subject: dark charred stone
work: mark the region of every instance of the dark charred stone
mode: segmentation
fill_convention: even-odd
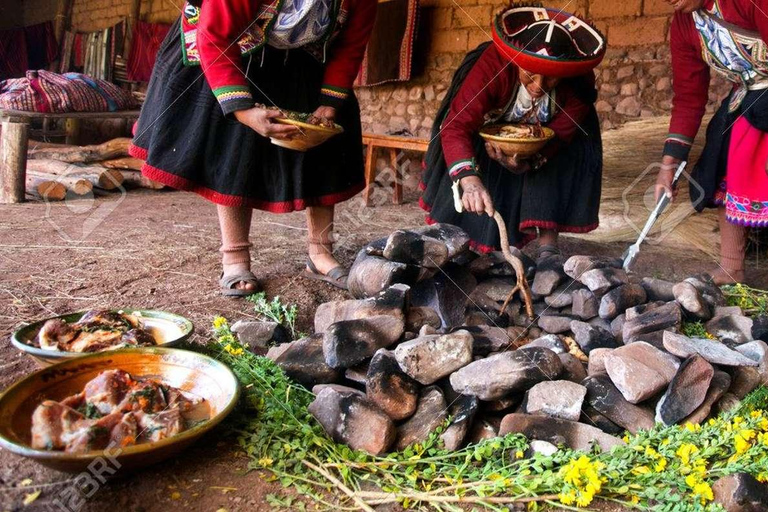
[[[712,316],[712,310],[710,306],[705,300],[699,290],[691,283],[684,281],[674,285],[673,290],[676,301],[680,304],[687,315],[696,320],[709,320]]]
[[[473,346],[472,351],[474,356],[485,356],[493,352],[497,352],[508,349],[514,340],[510,335],[507,329],[499,327],[482,325],[483,326],[463,326],[461,329],[471,333],[473,340]]]
[[[768,512],[768,486],[760,482],[754,477],[747,473],[737,473],[722,477],[712,485],[714,497],[714,502],[719,504],[728,512]]]
[[[541,316],[538,320],[538,326],[545,331],[552,334],[558,334],[568,332],[570,329],[573,318],[568,316],[552,315],[545,316]]]
[[[509,316],[506,312],[502,314],[497,310],[484,310],[480,311],[472,309],[467,312],[463,323],[467,326],[490,326],[503,328],[509,326],[511,322]]]
[[[472,359],[472,353],[473,337],[468,331],[460,330],[449,334],[425,336],[398,345],[393,352],[401,369],[412,378],[424,385],[429,385],[470,363]]]
[[[584,386],[566,380],[543,381],[533,386],[527,393],[525,412],[529,414],[541,414],[556,418],[574,421],[578,421],[587,391]]]
[[[624,314],[621,314],[614,318],[611,322],[609,331],[613,334],[618,343],[624,343],[623,332],[623,327],[626,321],[626,318]]]
[[[689,282],[695,286],[709,306],[712,311],[713,311],[718,307],[726,305],[726,299],[720,287],[715,284],[710,275],[703,273],[685,279],[685,282]]]
[[[701,424],[710,416],[713,407],[729,389],[731,383],[731,379],[729,375],[723,371],[715,370],[712,381],[702,404],[690,415],[680,422],[682,424],[690,423],[697,424]]]
[[[381,455],[387,452],[395,440],[396,432],[395,427],[391,419],[374,405],[359,394],[351,392],[340,392],[335,389],[328,387],[322,389],[308,408],[310,414],[317,419],[327,434],[335,441],[346,445],[355,450],[362,450],[374,455]]]
[[[402,371],[397,362],[392,352],[382,349],[373,356],[368,369],[366,381],[366,393],[370,401],[376,405],[392,419],[396,421],[410,417],[415,412],[421,385]]]
[[[559,336],[554,334],[548,334],[538,338],[530,342],[525,345],[526,348],[539,347],[546,348],[558,354],[568,353],[567,348]]]
[[[606,433],[613,436],[620,436],[625,432],[624,428],[614,423],[600,413],[590,405],[585,403],[582,408],[582,414],[580,418],[580,422],[586,424],[594,426]]]
[[[675,300],[673,289],[675,283],[674,283],[660,279],[647,277],[642,279],[641,284],[646,291],[647,296],[650,301],[663,301],[667,302]]]
[[[602,329],[613,334],[612,331],[611,323],[605,319],[598,317],[594,317],[586,322],[591,325]],[[617,339],[617,344],[619,341]]]
[[[291,342],[291,336],[286,328],[276,322],[248,321],[241,320],[234,323],[231,328],[233,332],[237,334],[238,340],[252,350],[256,348],[265,348],[271,345]]]
[[[714,375],[714,369],[710,363],[699,355],[694,355],[683,361],[674,378],[668,387],[666,392],[657,405],[657,420],[667,425],[676,424],[694,412],[704,401]]]
[[[597,348],[617,348],[619,345],[613,335],[608,331],[599,327],[594,326],[584,322],[574,320],[570,324],[570,328],[574,335],[574,339],[581,349],[588,355],[593,350]]]
[[[646,313],[658,308],[667,304],[666,302],[652,301],[629,308],[625,312],[625,316],[627,320],[631,320],[644,313]]]
[[[683,335],[669,332],[665,332],[663,340],[664,347],[667,351],[676,356],[682,358],[686,358],[695,354],[698,354],[711,363],[726,366],[758,366],[759,363],[717,341],[698,338],[689,338]]]
[[[451,421],[447,428],[440,436],[444,444],[445,449],[452,451],[460,448],[464,443],[469,433],[476,415],[479,408],[479,400],[473,396],[460,395],[455,399],[450,401],[450,411]]]
[[[467,439],[468,443],[477,444],[483,441],[499,437],[499,430],[501,419],[494,417],[483,417],[485,418],[476,419],[470,431]]]
[[[403,284],[396,284],[384,290],[376,296],[367,299],[335,301],[327,302],[318,306],[315,314],[314,325],[316,333],[324,333],[330,325],[338,321],[359,319],[375,315],[386,315],[401,319],[404,310],[407,306],[410,287]]]
[[[742,344],[753,340],[752,333],[754,323],[753,319],[745,316],[729,314],[730,315],[716,316],[706,324],[706,331],[723,341],[728,340],[736,344]]]
[[[713,408],[713,413],[716,415],[720,415],[735,409],[740,406],[741,400],[733,394],[726,392],[716,403]]]
[[[599,309],[599,316],[610,321],[629,308],[642,304],[646,301],[646,294],[642,286],[635,284],[624,284],[606,293],[601,299]]]
[[[595,256],[576,255],[571,257],[564,263],[564,272],[573,279],[578,280],[586,271],[605,268],[611,268],[620,269],[622,266],[622,262],[620,259],[599,257]]]
[[[758,371],[760,372],[762,385],[768,386],[768,346],[764,341],[756,340],[736,347],[736,351],[758,363]]]
[[[562,354],[558,354],[558,358],[560,359],[563,366],[563,371],[560,376],[561,379],[568,380],[572,382],[579,383],[585,378],[587,377],[587,372],[582,362],[575,356],[569,353],[564,353]]]
[[[580,289],[573,292],[572,297],[572,315],[584,321],[597,317],[599,312],[599,302],[593,293],[587,289]]]
[[[533,294],[543,297],[551,295],[567,278],[563,270],[563,261],[561,257],[557,256],[553,256],[545,259],[538,262],[535,276],[531,285],[531,290]]]
[[[446,403],[442,391],[436,386],[430,386],[422,390],[419,397],[416,411],[411,418],[397,428],[397,436],[394,447],[396,451],[401,451],[413,444],[425,441],[430,434],[446,420],[447,414]]]
[[[421,269],[416,266],[390,261],[382,257],[369,255],[365,248],[360,251],[351,267],[347,283],[350,293],[357,298],[365,298],[374,296],[394,284],[401,283],[409,284],[417,281],[421,273]]]
[[[348,368],[356,365],[371,357],[378,349],[387,347],[398,341],[404,332],[403,318],[383,316],[373,316],[363,319],[341,321],[332,324],[324,334],[323,347],[326,363],[333,368]]]
[[[675,332],[682,326],[682,312],[678,303],[671,302],[664,305],[642,313],[631,319],[627,319],[622,326],[622,336],[624,343],[630,343],[637,340],[646,341],[645,336],[660,331],[669,330]]]
[[[418,234],[438,240],[445,244],[448,250],[448,258],[453,259],[465,254],[469,251],[469,246],[470,238],[463,230],[453,225],[441,223],[428,225],[413,229],[412,231]]]
[[[449,260],[448,248],[442,241],[416,233],[412,231],[398,230],[389,235],[382,256],[388,260],[430,268],[440,268]]]
[[[602,268],[589,270],[580,275],[579,281],[592,291],[596,296],[601,297],[615,287],[620,286],[629,282],[629,279],[624,269],[610,268]]]
[[[589,376],[582,383],[588,390],[587,401],[594,409],[614,423],[634,433],[653,428],[655,423],[653,412],[645,407],[632,404],[625,400],[622,394],[613,384],[607,374]]]
[[[562,364],[556,354],[550,350],[542,348],[534,347],[493,354],[486,358],[471,363],[452,374],[450,380],[453,389],[463,394],[476,396],[482,400],[489,401],[499,399],[513,392],[526,389],[539,382],[556,378],[562,372]]]
[[[731,369],[731,376],[732,380],[730,388],[726,390],[741,399],[745,397],[751,392],[761,385],[762,381],[762,377],[757,367],[736,367]]]
[[[464,323],[465,310],[468,302],[467,298],[474,290],[476,286],[476,279],[464,268],[449,262],[434,278],[417,283],[411,290],[411,300],[412,306],[423,306],[430,307],[440,316],[442,327],[448,329],[460,326]]]
[[[423,325],[428,325],[437,329],[441,328],[442,323],[437,313],[432,308],[426,307],[412,307],[407,310],[405,317],[405,327],[407,331],[418,332]]]
[[[305,386],[310,387],[319,384],[336,383],[340,377],[340,373],[326,363],[323,351],[323,334],[316,334],[309,337],[289,343],[274,359],[277,365],[285,372],[288,377]]]
[[[367,362],[362,364],[351,368],[347,368],[344,373],[345,379],[350,382],[357,386],[362,386],[362,389],[365,389],[369,364]]]
[[[590,451],[594,445],[602,451],[609,451],[612,447],[626,444],[620,439],[609,435],[595,427],[581,423],[551,417],[522,414],[511,414],[504,417],[500,426],[499,435],[504,436],[511,433],[520,433],[531,439],[542,440],[558,446],[563,445],[574,450],[585,451]]]
[[[768,342],[768,314],[762,314],[753,318],[753,322],[752,337],[755,340],[760,340]]]
[[[499,399],[491,401],[486,401],[482,402],[482,406],[483,412],[495,414],[511,412],[515,408],[519,406],[524,408],[525,401],[525,397],[521,399],[520,395],[515,394],[509,396],[503,397]]]

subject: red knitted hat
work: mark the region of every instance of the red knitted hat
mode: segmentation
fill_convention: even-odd
[[[606,48],[606,39],[598,30],[575,15],[557,9],[544,7],[537,5],[511,7],[501,12],[495,19],[493,30],[493,38],[496,48],[517,66],[532,73],[555,77],[568,77],[583,74],[595,68],[603,59]]]

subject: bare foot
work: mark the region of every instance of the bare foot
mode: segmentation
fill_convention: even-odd
[[[223,264],[222,268],[224,276],[227,276],[244,272],[250,271],[250,263],[237,263],[233,264]],[[239,281],[235,286],[235,289],[239,290],[250,291],[256,291],[256,287],[252,283],[248,283],[243,281]]]
[[[719,286],[730,284],[742,283],[745,278],[745,274],[744,270],[733,270],[725,269],[720,266],[708,273],[712,278],[714,283]]]

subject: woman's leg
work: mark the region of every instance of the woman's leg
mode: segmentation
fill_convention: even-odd
[[[721,258],[720,267],[714,270],[711,274],[715,283],[719,285],[739,282],[743,282],[745,276],[744,263],[748,232],[748,228],[729,222],[726,217],[725,208],[721,206],[718,210],[721,241]]]
[[[217,205],[222,241],[221,251],[223,272],[225,276],[243,272],[250,271],[250,246],[249,235],[252,216],[252,209],[248,207],[230,207]],[[255,286],[251,283],[247,283],[240,281],[234,288],[241,290],[255,290]]]
[[[326,275],[332,269],[339,266],[339,262],[333,257],[333,230],[334,206],[326,207],[307,207],[307,222],[309,234],[308,239],[308,251],[309,257],[319,272]]]
[[[546,229],[539,229],[538,245],[537,252],[537,258],[546,258],[554,255],[559,254],[558,245],[558,233],[556,230]]]

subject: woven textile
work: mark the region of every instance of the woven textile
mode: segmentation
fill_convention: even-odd
[[[86,75],[75,73],[58,74],[42,70],[28,71],[25,78],[11,79],[0,82],[0,109],[7,109],[49,113],[88,112],[108,112],[137,108],[137,103],[130,93],[107,81],[92,78]]]
[[[135,26],[134,37],[129,58],[128,59],[127,69],[128,79],[135,81],[149,81],[160,46],[170,29],[170,25],[153,23],[149,23],[138,21]]]

